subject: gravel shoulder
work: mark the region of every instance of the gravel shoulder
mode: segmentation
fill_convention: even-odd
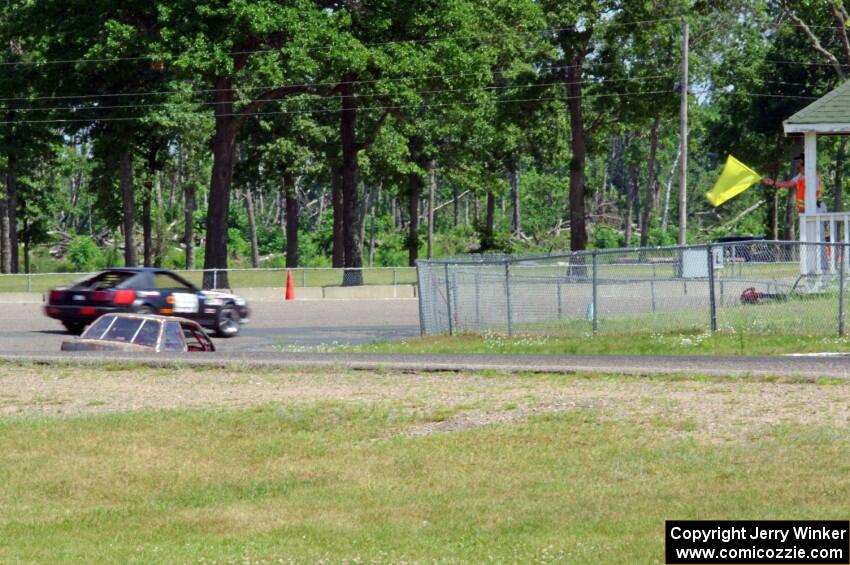
[[[648,378],[581,375],[460,373],[328,370],[245,370],[210,368],[163,369],[136,367],[41,366],[4,363],[0,367],[0,419],[11,417],[68,417],[140,410],[245,408],[258,405],[296,406],[322,402],[351,402],[386,405],[416,415],[422,423],[409,430],[408,435],[426,435],[522,421],[530,417],[567,410],[585,410],[604,418],[630,417],[657,431],[659,427],[671,436],[690,436],[702,441],[721,442],[756,436],[771,426],[799,424],[846,428],[850,425],[850,384],[843,381],[778,382],[761,379],[710,380],[695,378]]]

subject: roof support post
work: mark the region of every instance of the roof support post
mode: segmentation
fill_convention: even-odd
[[[816,193],[818,188],[817,169],[816,142],[817,135],[814,131],[807,131],[804,135],[804,145],[805,167],[804,173],[805,177],[805,214],[816,214]]]
[[[801,244],[800,252],[801,274],[806,275],[819,273],[818,250],[817,246],[808,246],[806,242],[817,242],[819,238],[817,227],[816,217],[810,219],[809,214],[816,214],[816,194],[818,186],[816,152],[816,132],[806,131],[804,135],[804,152],[805,164],[804,168],[805,190],[805,212],[800,214],[799,236]]]

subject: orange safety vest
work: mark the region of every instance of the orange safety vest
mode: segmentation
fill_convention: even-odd
[[[805,178],[803,174],[799,174],[796,183],[796,195],[798,212],[802,213],[805,212]],[[816,192],[816,198],[820,196],[821,192],[821,178],[818,174],[818,188]]]

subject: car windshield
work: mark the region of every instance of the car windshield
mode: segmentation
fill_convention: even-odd
[[[104,271],[94,276],[78,282],[73,286],[76,288],[91,290],[106,290],[118,287],[137,274],[131,271]]]
[[[83,338],[92,339],[100,339],[114,321],[116,316],[101,316],[86,330],[82,336]]]
[[[136,318],[126,318],[116,317],[114,323],[110,326],[101,339],[110,341],[127,342],[131,342],[138,331],[144,320]]]

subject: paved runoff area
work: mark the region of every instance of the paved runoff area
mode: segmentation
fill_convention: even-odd
[[[730,357],[693,356],[649,357],[617,356],[499,355],[444,355],[333,353],[326,350],[334,346],[414,338],[419,335],[418,302],[414,299],[252,302],[252,319],[239,336],[232,339],[214,339],[219,352],[211,355],[172,355],[81,353],[60,353],[61,341],[70,337],[56,320],[47,319],[40,304],[4,304],[0,336],[0,359],[92,363],[102,362],[104,358],[156,365],[191,364],[214,366],[301,367],[341,367],[364,370],[436,371],[482,371],[575,373],[588,372],[640,375],[679,374],[729,376],[788,376],[793,377],[850,379],[850,355],[816,356]]]
[[[362,300],[317,300],[265,302],[250,303],[252,314],[250,322],[244,326],[239,336],[232,339],[214,339],[217,349],[225,353],[273,352],[302,347],[307,348],[323,345],[343,345],[370,342],[378,340],[411,338],[419,336],[418,302],[414,299],[390,299]],[[58,352],[62,341],[69,337],[60,323],[45,316],[41,304],[20,304],[8,303],[1,306],[0,323],[0,353],[29,353],[46,354]]]

